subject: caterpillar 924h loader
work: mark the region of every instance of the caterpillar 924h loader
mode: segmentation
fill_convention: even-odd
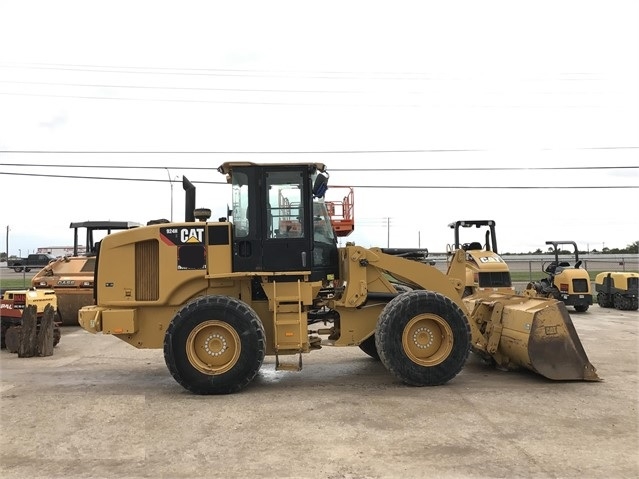
[[[156,224],[111,234],[102,240],[98,249],[95,283],[95,305],[81,308],[78,322],[89,332],[111,334],[139,348],[162,348],[169,373],[185,388],[197,394],[220,394],[236,392],[249,384],[259,371],[265,355],[275,355],[275,369],[298,370],[302,368],[302,354],[327,346],[360,346],[367,354],[379,358],[391,373],[406,384],[419,386],[444,384],[458,374],[472,350],[503,368],[525,367],[555,380],[599,380],[594,367],[590,364],[564,304],[552,299],[505,295],[475,298],[467,303],[461,298],[465,287],[465,251],[456,251],[446,274],[425,263],[395,256],[386,250],[349,245],[339,249],[323,198],[329,176],[323,164],[259,164],[235,162],[218,167],[232,185],[232,217],[209,223],[210,210],[194,210],[194,200],[187,197],[185,222]]]

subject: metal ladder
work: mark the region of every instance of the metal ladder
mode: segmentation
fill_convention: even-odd
[[[307,322],[306,315],[303,311],[303,307],[301,293],[301,283],[299,279],[297,282],[297,295],[278,296],[276,282],[273,283],[273,313],[276,363],[276,370],[298,371],[302,369],[302,359],[303,345],[307,338]],[[298,362],[280,362],[280,355],[288,355],[298,354]]]

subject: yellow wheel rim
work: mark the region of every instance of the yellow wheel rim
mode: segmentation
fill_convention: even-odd
[[[186,350],[188,359],[195,368],[204,374],[215,375],[225,373],[236,364],[241,352],[241,345],[239,336],[234,328],[227,323],[215,320],[210,320],[202,323],[192,330],[186,341]]]
[[[404,329],[402,337],[402,345],[405,352],[410,359],[415,363],[422,366],[434,366],[439,364],[445,360],[451,353],[453,346],[453,334],[452,330],[447,322],[439,316],[431,314],[421,314],[410,320]]]

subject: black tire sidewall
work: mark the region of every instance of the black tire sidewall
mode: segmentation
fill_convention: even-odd
[[[405,293],[396,297],[387,304],[379,318],[376,331],[376,346],[382,362],[391,373],[407,384],[418,386],[431,386],[444,384],[456,376],[463,367],[469,354],[470,348],[470,327],[464,313],[458,305],[448,298],[435,292],[421,290]],[[435,366],[423,366],[412,361],[405,352],[402,341],[403,332],[409,321],[419,314],[434,314],[446,321],[453,333],[453,344],[449,356]]]
[[[373,333],[369,338],[365,339],[361,344],[360,342],[359,348],[365,353],[372,358],[378,361],[380,360],[380,357],[376,347],[375,335]]]
[[[239,391],[249,384],[257,373],[263,361],[265,353],[265,336],[263,326],[256,313],[245,303],[234,298],[223,296],[208,296],[194,300],[183,307],[175,316],[165,334],[164,347],[165,361],[169,370],[176,381],[188,390],[197,394],[227,394]],[[222,321],[234,329],[240,339],[241,349],[239,358],[230,370],[217,375],[206,374],[196,369],[189,360],[187,354],[187,339],[192,330],[200,324],[209,320]]]

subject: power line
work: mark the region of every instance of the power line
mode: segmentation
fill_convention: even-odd
[[[206,104],[252,105],[291,106],[302,106],[333,107],[337,106],[342,107],[382,107],[405,108],[418,108],[420,105],[412,104],[369,104],[347,103],[331,103],[327,102],[315,103],[287,102],[265,101],[242,101],[220,100],[204,100],[182,99],[156,98],[109,97],[101,96],[47,94],[7,92],[0,92],[0,95],[11,96],[41,97],[52,98],[64,98],[90,100],[105,100],[128,101],[155,102],[187,103]]]
[[[206,68],[134,66],[110,65],[80,64],[29,62],[5,62],[0,64],[0,68],[72,71],[155,74],[181,74],[185,75],[194,74],[213,76],[233,76],[282,77],[325,78],[330,74],[329,78],[351,78],[359,79],[364,78],[412,80],[430,80],[434,79],[451,80],[459,79],[458,77],[421,71],[380,71],[292,70],[234,69]],[[599,79],[599,74],[592,72],[567,72],[559,74],[557,79],[563,81],[591,81]],[[522,78],[526,80],[543,80],[543,78]]]
[[[482,149],[440,148],[438,149],[399,149],[377,150],[341,150],[289,151],[203,151],[172,151],[150,150],[0,150],[0,153],[13,154],[41,154],[45,155],[56,154],[94,154],[98,155],[105,154],[115,155],[119,154],[166,155],[234,155],[238,154],[245,155],[253,154],[258,155],[311,155],[320,154],[324,155],[333,154],[382,154],[395,153],[399,154],[422,153],[447,153],[488,152],[496,150]],[[638,150],[639,146],[622,145],[616,146],[578,147],[568,149],[556,148],[543,148],[538,151],[551,151],[610,150]]]
[[[446,186],[442,185],[350,185],[355,188],[372,189],[480,189],[513,190],[548,189],[638,189],[639,185],[623,185],[617,186],[613,185],[579,186],[568,186],[564,185],[556,186],[492,186],[482,185],[462,186],[450,185]],[[135,178],[127,177],[107,177],[47,174],[39,173],[35,174],[29,173],[0,172],[0,175],[55,178],[72,179],[99,180],[136,181],[168,183],[170,180],[162,179]],[[227,185],[227,181],[191,181],[191,183],[198,184],[212,184]]]
[[[618,165],[620,166],[563,166],[541,167],[469,167],[447,168],[440,167],[432,168],[366,168],[365,172],[403,172],[426,171],[533,171],[562,170],[577,170],[581,171],[594,170],[608,170],[639,169],[639,166]],[[208,166],[202,167],[178,165],[155,166],[113,165],[101,165],[87,164],[79,165],[63,164],[7,163],[0,163],[0,166],[20,167],[55,168],[75,168],[106,169],[119,169],[162,170],[167,169],[214,171],[216,167]],[[362,172],[362,168],[329,168],[330,172],[340,171],[341,172]]]
[[[565,166],[542,167],[471,167],[449,168],[366,168],[367,172],[402,172],[425,171],[533,171],[556,170],[578,170],[582,171],[589,170],[635,169],[639,169],[639,166],[627,166]],[[122,165],[89,165],[49,164],[15,163],[0,163],[0,166],[23,167],[28,167],[77,168],[106,169],[139,169],[158,170],[169,169],[214,171],[215,167],[173,166],[144,166]],[[327,168],[331,172],[339,171],[342,172],[361,172],[361,169],[351,168]]]
[[[38,173],[1,172],[0,175],[36,177],[71,179],[102,180],[131,181],[151,182],[168,183],[175,183],[176,180],[144,178],[122,177],[83,176],[75,175],[62,175]],[[227,181],[195,181],[189,180],[193,183],[226,185]]]
[[[109,84],[87,84],[71,83],[49,82],[15,81],[0,80],[0,83],[10,84],[33,85],[61,86],[72,87],[110,88],[133,89],[170,90],[201,91],[247,92],[268,93],[327,93],[350,94],[379,93],[379,91],[369,90],[370,91],[356,90],[323,90],[261,89],[225,88],[193,87],[159,86],[137,85]],[[416,92],[401,92],[404,93],[418,93]]]
[[[236,77],[281,78],[344,79],[360,79],[399,80],[425,80],[432,79],[434,75],[422,72],[367,72],[345,71],[306,71],[284,70],[279,71],[252,69],[223,69],[189,68],[150,67],[99,65],[28,63],[22,64],[18,63],[10,64],[0,64],[1,68],[69,71],[109,73],[167,75]]]

